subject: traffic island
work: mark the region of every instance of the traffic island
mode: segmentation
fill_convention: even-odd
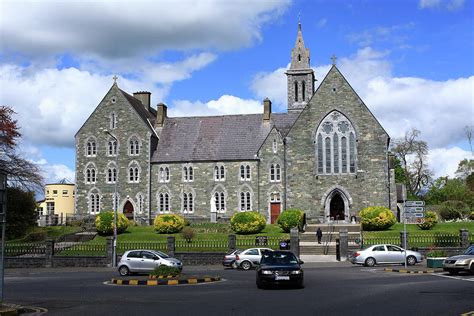
[[[205,283],[216,282],[221,280],[220,276],[213,276],[215,277],[207,276],[202,277],[190,277],[168,278],[157,278],[141,280],[135,279],[126,279],[128,280],[121,279],[117,279],[113,278],[111,281],[112,284],[119,285],[135,285],[137,286],[142,285],[148,286],[169,285],[173,285],[194,284]]]
[[[385,268],[384,267],[384,271],[389,272],[401,273],[414,274],[429,274],[443,271],[439,269],[436,270],[434,269],[424,269],[420,270],[418,269],[414,270],[406,269]]]

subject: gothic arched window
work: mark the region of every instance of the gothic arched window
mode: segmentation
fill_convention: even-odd
[[[356,167],[357,161],[356,132],[350,121],[341,113],[337,111],[333,111],[325,117],[319,126],[316,133],[315,151],[317,164],[316,169],[318,174],[336,174],[355,173],[357,169]]]
[[[302,101],[305,101],[305,83],[303,80],[302,85]]]
[[[299,101],[298,100],[298,82],[296,81],[294,82],[295,98],[295,102]]]

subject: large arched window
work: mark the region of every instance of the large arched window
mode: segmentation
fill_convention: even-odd
[[[118,145],[116,140],[111,138],[111,139],[108,140],[107,149],[107,155],[110,156],[116,156],[117,154],[117,149]]]
[[[159,171],[159,175],[158,179],[160,183],[166,183],[170,181],[170,171],[168,166],[162,166],[164,167],[160,167]]]
[[[106,174],[106,182],[109,183],[115,183],[117,180],[117,169],[114,163],[109,163]]]
[[[303,81],[302,84],[302,101],[305,101],[305,81]]]
[[[93,138],[89,139],[88,139],[86,143],[86,156],[91,157],[95,157],[97,153],[97,147],[95,139],[91,139]]]
[[[316,133],[316,146],[315,151],[317,167],[317,174],[338,174],[355,173],[357,161],[356,134],[354,127],[348,119],[341,113],[337,111],[333,111],[325,117],[319,126]]]
[[[158,195],[158,211],[161,213],[169,213],[170,209],[170,197],[168,192],[163,192]]]
[[[280,164],[276,163],[272,163],[270,166],[270,182],[280,182],[281,180],[281,171]]]
[[[131,183],[139,183],[140,181],[140,168],[137,162],[136,161],[132,161],[129,165],[128,170],[128,182]]]
[[[216,190],[211,199],[211,210],[219,213],[223,213],[226,212],[226,196],[224,192],[219,190]]]
[[[222,165],[216,165],[214,168],[214,180],[217,181],[225,181],[225,167]]]
[[[89,214],[98,214],[100,211],[100,194],[96,192],[90,192],[88,196],[88,202]],[[94,191],[97,189],[93,189]]]
[[[296,80],[294,83],[295,98],[295,102],[299,101],[298,100],[298,83]]]
[[[183,213],[193,213],[194,211],[194,197],[192,192],[187,193],[185,192],[182,197],[183,208],[182,209]]]
[[[96,179],[97,173],[95,165],[94,165],[91,163],[90,163],[86,166],[85,171],[85,183],[88,184],[92,184],[96,183]]]
[[[140,142],[136,136],[134,136],[129,139],[129,155],[134,156],[136,156],[140,154]]]

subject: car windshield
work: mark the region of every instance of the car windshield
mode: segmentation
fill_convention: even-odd
[[[227,253],[226,255],[230,255],[232,254],[236,255],[241,253],[243,251],[239,249],[236,250],[234,250]]]
[[[469,247],[467,250],[466,250],[464,254],[467,255],[474,255],[474,246]]]
[[[168,255],[160,251],[153,251],[154,253],[158,255],[162,258],[170,258]]]
[[[291,253],[281,253],[269,252],[265,252],[262,257],[261,262],[261,264],[272,265],[284,265],[297,264],[298,262],[297,258]]]

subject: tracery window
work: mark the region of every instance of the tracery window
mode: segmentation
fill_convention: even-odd
[[[251,209],[251,196],[250,192],[246,191],[247,192],[241,192],[240,195],[240,211],[250,211]]]
[[[90,164],[86,166],[85,173],[85,180],[86,184],[92,184],[96,183],[96,176],[97,174],[95,166],[91,164]]]
[[[225,179],[225,167],[222,165],[216,165],[214,168],[214,177],[215,181],[224,181]]]
[[[333,111],[325,117],[318,128],[316,135],[315,153],[317,166],[316,167],[318,174],[335,174],[356,173],[357,153],[355,133],[355,129],[349,120],[341,113],[337,111]]]
[[[140,144],[139,140],[135,137],[132,137],[129,141],[129,155],[136,156],[134,155],[139,155],[140,151]]]
[[[139,183],[140,181],[140,169],[136,162],[132,162],[129,164],[128,175],[128,182],[131,183]]]
[[[272,163],[270,166],[270,182],[280,182],[281,180],[281,171],[280,164],[276,163]]]
[[[166,183],[170,181],[170,172],[169,167],[165,166],[166,167],[160,167],[159,172],[159,182],[162,183]]]
[[[99,193],[90,193],[89,196],[88,207],[89,205],[89,213],[91,214],[95,214],[99,213],[100,209],[100,197]]]
[[[111,139],[108,141],[107,152],[108,156],[116,156],[117,154],[117,141],[115,139]]]
[[[250,165],[244,165],[244,164],[240,166],[240,180],[243,181],[250,181],[251,179],[251,170]]]
[[[183,181],[186,182],[192,182],[194,177],[193,172],[193,167],[187,165],[183,167]]]
[[[220,191],[216,191],[214,194],[214,195],[211,202],[213,203],[212,208],[216,211],[214,212],[222,213],[226,212],[226,201],[224,192]]]
[[[87,141],[86,146],[86,156],[92,157],[96,156],[97,152],[97,150],[96,141],[93,139],[91,139]]]
[[[170,202],[169,193],[165,192],[159,194],[159,202],[158,200],[159,212],[162,213],[169,213],[170,209]]]
[[[194,198],[193,193],[189,192],[191,193],[183,193],[183,213],[193,213],[194,211]]]

